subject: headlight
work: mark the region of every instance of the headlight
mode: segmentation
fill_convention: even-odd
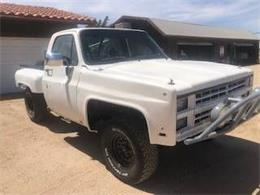
[[[188,107],[188,97],[181,97],[183,98],[178,98],[177,101],[177,112],[179,112],[187,109]]]

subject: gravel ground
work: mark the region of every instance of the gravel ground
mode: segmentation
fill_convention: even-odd
[[[84,128],[74,124],[68,124],[52,116],[46,123],[40,125],[32,123],[26,115],[22,99],[0,100],[0,194],[113,194],[167,194],[171,193],[196,194],[220,194],[249,194],[259,192],[259,175],[260,171],[259,164],[260,122],[260,114],[255,116],[228,135],[220,137],[212,142],[208,142],[187,146],[180,144],[175,147],[164,147],[160,149],[160,164],[158,170],[152,178],[144,183],[136,186],[129,186],[114,178],[105,168],[99,150],[99,139],[97,135],[88,133]],[[255,85],[260,86],[260,65],[250,66],[255,72]]]

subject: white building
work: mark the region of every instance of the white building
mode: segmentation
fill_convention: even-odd
[[[14,75],[15,71],[20,68],[20,65],[33,65],[38,61],[43,61],[44,57],[44,52],[46,49],[50,37],[54,32],[65,29],[75,27],[79,24],[83,24],[91,26],[95,25],[96,21],[94,18],[60,10],[54,8],[46,7],[30,6],[4,3],[0,3],[0,21],[1,25],[0,48],[0,95],[5,94],[18,92],[20,90],[15,86]]]

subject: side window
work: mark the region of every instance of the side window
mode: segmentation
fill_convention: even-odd
[[[52,52],[56,53],[60,53],[63,56],[69,59],[70,61],[70,65],[72,65],[74,66],[78,64],[78,60],[76,48],[74,38],[72,35],[63,35],[58,37],[57,37],[53,45]]]

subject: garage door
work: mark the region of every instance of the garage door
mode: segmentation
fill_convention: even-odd
[[[178,44],[177,42],[178,50],[178,57],[179,59],[188,60],[197,60],[208,61],[212,61],[214,58],[214,46],[212,43],[204,42],[193,43],[185,42],[179,42]]]
[[[43,59],[44,52],[46,49],[48,44],[49,38],[32,38],[12,37],[0,37],[1,44],[0,45],[0,94],[5,94],[10,93],[19,92],[19,89],[15,87],[15,82],[14,77],[15,71],[19,69],[21,64],[34,64],[38,61]]]
[[[254,44],[246,43],[234,43],[233,59],[233,63],[235,64],[242,65],[249,65],[256,64],[257,62],[257,55],[256,46]]]

